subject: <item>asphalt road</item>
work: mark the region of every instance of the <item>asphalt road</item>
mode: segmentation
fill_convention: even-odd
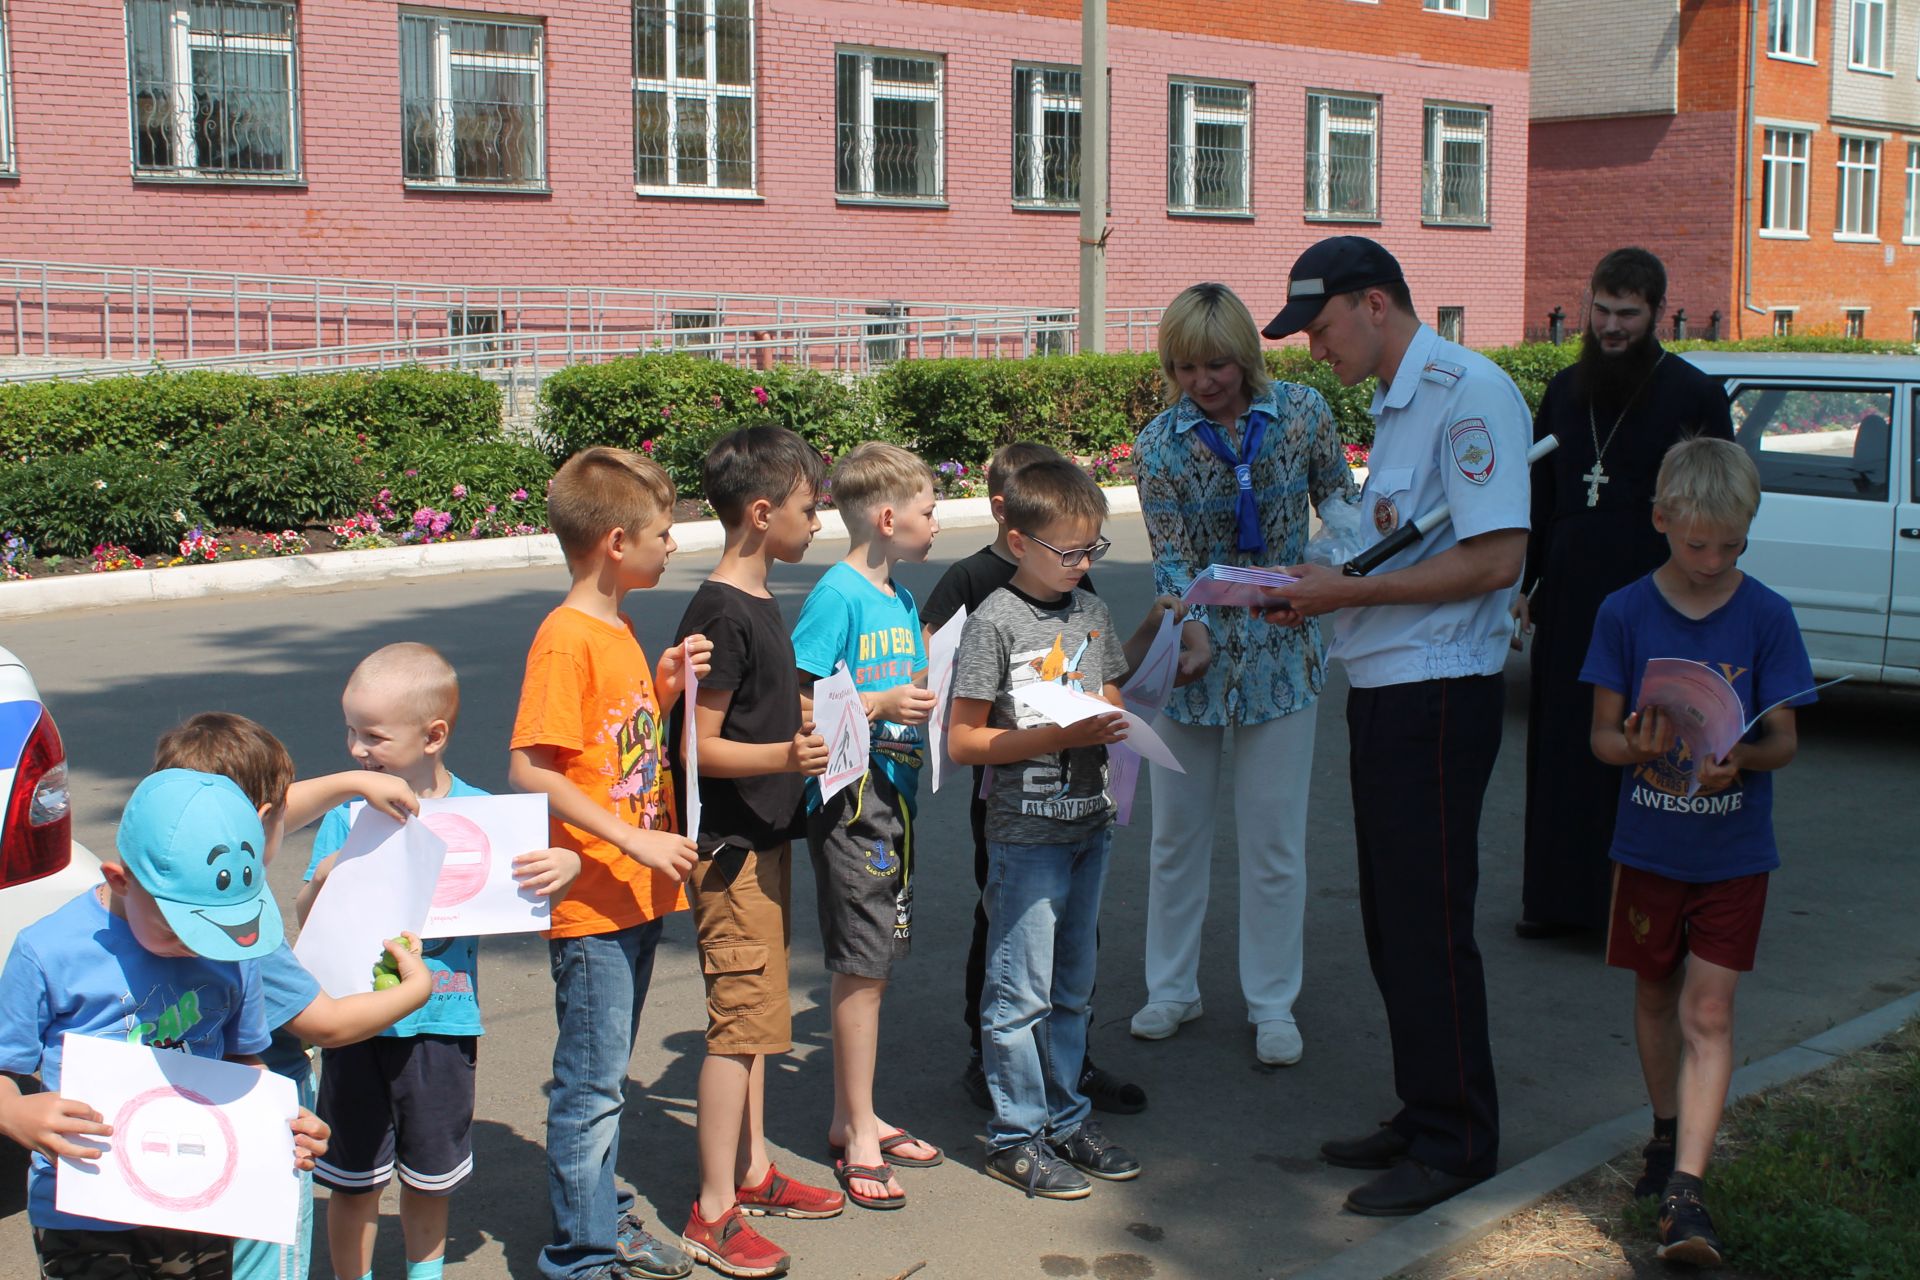
[[[914,956],[886,998],[879,1097],[883,1118],[911,1127],[949,1151],[945,1167],[900,1174],[912,1201],[905,1211],[768,1227],[795,1256],[795,1275],[886,1280],[925,1260],[921,1277],[1245,1278],[1289,1275],[1382,1228],[1338,1208],[1357,1176],[1322,1166],[1315,1153],[1322,1138],[1364,1132],[1393,1109],[1383,1015],[1364,959],[1355,888],[1342,686],[1328,688],[1313,776],[1302,1064],[1282,1071],[1257,1066],[1235,975],[1233,826],[1222,822],[1202,980],[1207,1015],[1164,1043],[1133,1042],[1125,1024],[1141,1000],[1146,822],[1119,832],[1105,906],[1096,1056],[1150,1091],[1150,1110],[1107,1126],[1144,1159],[1145,1175],[1073,1204],[1030,1201],[979,1172],[982,1121],[956,1085],[966,1055],[959,980],[974,894],[963,788],[948,788],[925,803]],[[565,586],[560,570],[526,570],[7,621],[0,640],[27,661],[60,722],[72,763],[78,837],[107,850],[121,803],[148,764],[155,735],[192,712],[225,708],[257,717],[285,739],[304,774],[348,767],[337,697],[354,662],[377,646],[406,638],[438,645],[460,671],[466,701],[449,760],[473,784],[504,790],[507,740],[528,638]],[[1776,819],[1786,864],[1775,879],[1757,973],[1742,987],[1737,1040],[1743,1060],[1760,1058],[1920,985],[1913,907],[1920,885],[1912,785],[1920,758],[1920,696],[1842,687],[1802,717],[1801,759],[1779,779]],[[1506,744],[1484,809],[1479,937],[1486,952],[1504,1119],[1503,1166],[1644,1101],[1630,1037],[1631,979],[1600,964],[1596,942],[1519,943],[1509,930],[1518,908],[1525,669],[1511,670]],[[484,944],[476,1177],[455,1199],[449,1257],[461,1276],[530,1278],[548,1227],[541,1148],[553,1026],[545,944],[531,935]],[[692,1106],[705,1016],[687,917],[668,926],[633,1061],[620,1167],[651,1220],[678,1229],[696,1188]],[[796,861],[795,1047],[769,1081],[770,1128],[784,1169],[822,1181],[832,1070],[810,876],[804,856]],[[1109,526],[1117,545],[1095,575],[1120,620],[1137,617],[1150,593],[1145,537],[1136,517]],[[660,588],[629,600],[644,645],[657,654],[714,555],[677,559]],[[33,1274],[22,1191],[8,1186],[0,1207],[0,1275]],[[983,529],[943,534],[933,564],[904,567],[900,578],[924,596],[946,564],[983,544]],[[789,618],[839,548],[826,542],[776,584]],[[271,874],[276,892],[289,902],[307,858],[307,839],[293,836]],[[396,1222],[383,1227],[377,1275],[403,1274]]]

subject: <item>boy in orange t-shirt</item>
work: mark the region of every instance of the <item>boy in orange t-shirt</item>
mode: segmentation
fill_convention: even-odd
[[[684,689],[687,661],[704,676],[711,645],[694,635],[651,668],[621,607],[628,591],[656,586],[675,544],[670,534],[675,487],[660,465],[629,451],[597,446],[572,456],[555,475],[548,496],[549,521],[567,559],[573,586],[533,639],[512,738],[509,779],[518,790],[548,795],[552,843],[581,853],[582,871],[565,901],[555,904],[548,936],[558,1023],[548,1115],[548,1179],[554,1234],[538,1260],[543,1280],[582,1280],[629,1276],[668,1280],[690,1274],[691,1262],[680,1249],[649,1234],[633,1211],[634,1195],[614,1179],[624,1084],[665,914],[687,908],[680,884],[697,861],[694,841],[677,833],[663,737],[669,709]],[[609,1034],[624,1021],[628,1035]]]

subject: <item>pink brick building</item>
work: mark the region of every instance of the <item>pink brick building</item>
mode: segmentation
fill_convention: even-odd
[[[617,285],[1071,307],[1077,302],[1079,0],[513,0],[467,0],[458,10],[353,0],[3,0],[6,50],[0,184],[0,258],[441,282]],[[1263,315],[1280,301],[1290,261],[1313,238],[1347,231],[1376,236],[1402,257],[1423,317],[1457,324],[1475,345],[1521,336],[1527,188],[1528,11],[1519,0],[1112,0],[1110,306],[1156,307],[1197,279],[1227,280]],[[0,296],[0,352],[17,346],[10,300]]]

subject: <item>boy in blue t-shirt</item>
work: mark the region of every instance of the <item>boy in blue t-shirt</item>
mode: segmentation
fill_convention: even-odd
[[[1792,706],[1811,701],[1812,670],[1788,601],[1735,568],[1762,493],[1756,466],[1740,447],[1726,440],[1692,438],[1669,449],[1658,474],[1652,522],[1668,541],[1671,556],[1659,569],[1605,599],[1580,679],[1595,686],[1591,744],[1600,761],[1624,768],[1611,858],[1616,862],[1607,962],[1636,972],[1636,1038],[1655,1119],[1636,1196],[1661,1196],[1659,1257],[1704,1266],[1719,1265],[1722,1250],[1703,1202],[1702,1180],[1723,1110],[1733,1066],[1732,1007],[1739,974],[1752,969],[1770,872],[1780,864],[1771,822],[1772,773],[1793,760],[1798,738]],[[1745,718],[1773,706],[1725,759],[1695,758],[1661,709],[1634,710],[1647,661],[1656,658],[1690,659],[1720,671],[1739,696]]]
[[[811,719],[811,685],[843,664],[849,669],[870,721],[870,769],[822,804],[817,780],[809,779],[807,833],[815,873],[825,965],[830,970],[836,1101],[828,1136],[837,1178],[851,1201],[866,1208],[894,1209],[906,1202],[891,1167],[929,1167],[942,1161],[940,1150],[876,1118],[872,1095],[881,997],[894,966],[908,951],[912,927],[913,804],[934,696],[914,680],[925,672],[926,658],[915,602],[890,576],[896,562],[925,560],[936,532],[932,472],[922,460],[896,445],[867,441],[840,458],[830,477],[831,496],[845,518],[850,550],[818,582],[803,606],[792,637],[807,719]]]
[[[398,1168],[400,1209],[410,1280],[436,1280],[442,1275],[450,1195],[472,1175],[471,1126],[474,1108],[477,1039],[483,1032],[477,1000],[477,938],[431,939],[423,949],[433,991],[425,1006],[369,1040],[323,1051],[318,1110],[336,1132],[332,1152],[316,1166],[315,1180],[331,1190],[327,1218],[328,1248],[338,1280],[362,1280],[370,1274],[381,1192]],[[425,644],[401,643],[378,649],[355,667],[342,698],[350,753],[364,770],[383,772],[403,780],[419,798],[487,795],[449,772],[443,756],[460,707],[457,674],[439,653]],[[352,806],[342,803],[321,820],[298,907],[302,920],[310,910],[352,825]],[[561,897],[579,871],[578,855],[562,848],[521,855],[515,872],[522,885],[549,896]]]
[[[0,979],[0,1133],[34,1152],[29,1173],[29,1218],[44,1275],[55,1276],[108,1274],[158,1280],[227,1280],[233,1243],[224,1236],[88,1219],[56,1209],[54,1157],[94,1161],[121,1139],[85,1100],[61,1095],[62,1037],[69,1032],[255,1065],[269,1041],[256,965],[247,964],[280,946],[284,931],[264,876],[266,837],[254,807],[229,778],[172,768],[144,778],[128,801],[116,838],[116,853],[102,862],[103,881],[18,934]],[[326,1148],[327,1128],[304,1108],[293,1122],[297,1165],[307,1169]],[[35,1074],[47,1091],[23,1094],[17,1078]]]

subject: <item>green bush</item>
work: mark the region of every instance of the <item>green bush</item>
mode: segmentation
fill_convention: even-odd
[[[372,471],[352,438],[322,427],[252,415],[205,430],[178,454],[191,469],[195,496],[212,524],[261,530],[279,530],[352,515],[366,496]]]
[[[887,434],[931,460],[982,461],[1001,445],[1020,439],[1045,439],[1066,453],[1104,453],[1112,444],[1127,441],[1162,407],[1157,356],[1125,354],[1040,357],[1017,360],[969,359],[909,360],[894,363],[871,379],[875,411]]]
[[[383,502],[404,520],[423,507],[454,514],[454,527],[463,532],[484,515],[489,504],[518,522],[543,526],[546,522],[546,490],[555,465],[543,450],[523,442],[500,439],[460,442],[420,432],[393,440],[371,464],[374,469],[365,478],[368,490],[359,498],[360,506],[376,511]],[[516,500],[514,493],[524,490],[526,496]]]
[[[482,378],[463,373],[406,367],[377,373],[350,373],[279,379],[287,406],[307,424],[359,438],[376,447],[402,437],[426,434],[449,440],[470,441],[491,439],[500,432],[502,397],[498,386]]]
[[[188,467],[173,459],[102,447],[82,453],[45,455],[23,462],[0,463],[0,528],[20,532],[40,555],[85,556],[101,542],[121,543],[140,553],[169,552],[189,529],[205,520],[194,496]]]

